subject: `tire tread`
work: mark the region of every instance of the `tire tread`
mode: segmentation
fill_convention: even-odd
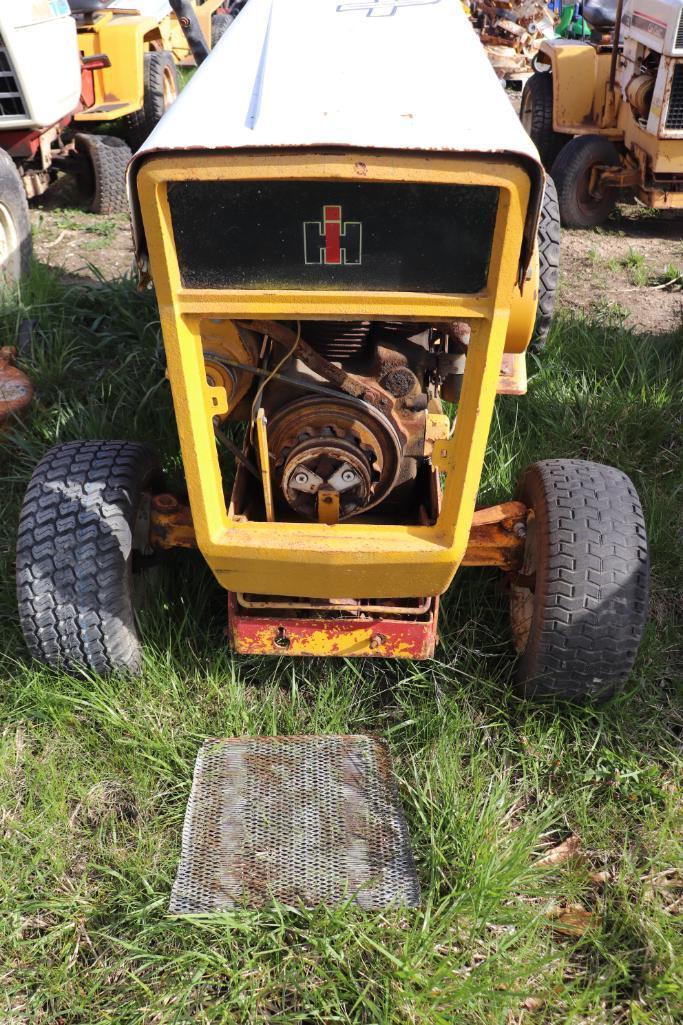
[[[123,669],[136,674],[140,668],[140,647],[134,620],[130,574],[134,522],[141,491],[159,475],[155,454],[143,445],[119,441],[91,441],[61,444],[47,452],[34,471],[22,505],[17,542],[17,591],[19,618],[28,648],[35,658],[51,666],[69,669],[84,667],[105,674]]]
[[[607,697],[624,685],[632,668],[644,628],[648,609],[649,565],[646,529],[640,501],[632,481],[621,470],[586,461],[555,459],[537,463],[528,468],[518,486],[517,495],[528,504],[534,504],[541,547],[545,547],[544,555],[539,552],[536,582],[537,601],[531,635],[519,666],[519,680],[526,692],[534,696],[566,698]]]

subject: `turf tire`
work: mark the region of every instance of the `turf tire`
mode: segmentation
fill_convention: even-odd
[[[538,149],[543,165],[549,169],[562,148],[569,139],[568,135],[556,132],[553,127],[553,91],[552,76],[550,72],[536,72],[526,81],[522,94],[520,109],[520,119],[525,129]]]
[[[619,190],[607,187],[597,199],[587,192],[591,171],[596,164],[614,166],[619,166],[621,162],[616,148],[608,139],[597,135],[585,135],[574,138],[562,149],[552,165],[551,173],[556,185],[561,222],[563,226],[574,228],[587,228],[596,226],[606,221],[616,204]]]
[[[526,621],[528,634],[516,637],[521,650],[517,677],[520,688],[527,698],[605,699],[624,685],[634,662],[647,617],[649,573],[647,540],[640,501],[631,480],[618,469],[587,461],[554,459],[533,464],[523,474],[515,495],[533,512],[528,521],[523,575],[533,586],[511,586],[511,612],[515,626],[514,601],[525,601],[526,616],[516,622]]]
[[[12,159],[4,150],[0,150],[0,229],[3,244],[0,253],[0,284],[11,287],[19,282],[29,269],[32,250],[32,241],[29,209],[26,195],[20,175]]]
[[[180,85],[177,68],[171,52],[163,50],[149,52],[144,54],[144,95],[143,106],[125,119],[125,137],[132,150],[136,151],[146,140],[180,91]]]
[[[555,184],[550,176],[546,176],[546,181],[537,236],[539,267],[538,305],[530,347],[532,351],[539,352],[545,347],[552,322],[559,276],[560,260],[560,215]]]
[[[123,140],[112,136],[98,136],[80,133],[75,138],[76,150],[87,157],[90,170],[87,180],[90,197],[90,208],[93,213],[108,215],[129,212],[126,189],[126,170],[132,155],[130,148]]]
[[[61,444],[48,451],[36,468],[29,484],[20,516],[17,550],[17,587],[19,619],[29,651],[39,662],[73,671],[83,667],[104,675],[123,670],[135,674],[140,671],[141,651],[134,619],[132,563],[136,520],[143,492],[164,487],[154,452],[141,445],[122,441],[92,441]]]

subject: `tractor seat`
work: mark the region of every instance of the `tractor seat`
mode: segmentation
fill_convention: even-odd
[[[596,31],[606,31],[615,27],[616,17],[617,0],[584,0],[582,12],[584,20]]]
[[[108,8],[110,0],[69,0],[69,5],[72,13],[77,14],[93,14]]]

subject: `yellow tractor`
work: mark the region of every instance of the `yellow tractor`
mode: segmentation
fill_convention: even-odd
[[[536,72],[525,84],[519,115],[556,184],[562,224],[571,227],[590,227],[604,222],[611,212],[622,189],[650,208],[683,210],[683,0],[585,0],[582,17],[593,28],[591,39],[580,41],[556,39],[543,42],[535,61]]]
[[[196,59],[188,29],[199,35],[199,46],[213,47],[232,21],[225,7],[225,0],[118,0],[69,0],[71,11],[77,22],[79,46],[85,59],[94,69],[84,80],[84,88],[87,92],[85,107],[74,119],[79,122],[108,123],[123,119],[125,139],[134,151],[142,144],[177,96],[180,88],[176,64],[194,64]],[[105,58],[98,68],[92,64],[97,55]]]
[[[133,575],[152,555],[177,547],[197,548],[227,593],[229,643],[238,654],[429,659],[437,644],[439,600],[462,565],[498,567],[507,575],[519,684],[527,694],[563,696],[603,696],[625,682],[637,652],[647,609],[648,557],[642,513],[634,486],[621,471],[572,457],[537,463],[525,470],[515,493],[500,505],[476,506],[496,394],[526,392],[525,353],[548,297],[539,272],[539,220],[544,201],[545,174],[460,5],[421,0],[302,0],[294,7],[251,0],[217,52],[206,61],[128,170],[139,269],[156,289],[188,494],[168,494],[153,451],[133,441],[83,441],[59,445],[44,456],[29,485],[20,522],[17,562],[20,621],[31,653],[48,664],[104,672],[141,670],[141,649],[134,616]],[[444,38],[457,38],[458,62],[432,61]],[[240,446],[229,433],[234,422],[244,425]],[[232,97],[216,118],[215,97]],[[356,67],[372,68],[375,80],[356,75]]]

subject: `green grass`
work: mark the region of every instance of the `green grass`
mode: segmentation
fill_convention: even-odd
[[[236,658],[224,648],[224,597],[198,559],[187,553],[171,560],[164,589],[142,618],[147,657],[142,679],[73,678],[30,664],[17,626],[12,578],[15,523],[23,489],[37,458],[53,442],[83,437],[131,437],[156,444],[172,481],[181,473],[155,304],[151,293],[136,294],[129,281],[65,287],[38,267],[21,300],[6,298],[0,312],[3,341],[10,342],[24,316],[35,320],[33,351],[23,360],[38,389],[27,421],[4,432],[0,454],[0,596],[2,693],[0,799],[0,1021],[9,1025],[170,1025],[180,1023],[501,1023],[673,1024],[680,1021],[683,951],[675,913],[681,909],[681,706],[680,558],[682,337],[636,337],[607,310],[593,321],[562,316],[541,359],[532,359],[528,397],[498,400],[481,497],[484,502],[507,496],[521,467],[539,457],[566,455],[612,462],[632,475],[645,504],[653,557],[653,613],[633,676],[624,695],[601,707],[533,707],[515,698],[504,597],[493,572],[462,570],[446,599],[437,659],[423,664]],[[354,908],[306,910],[279,906],[195,924],[165,917],[196,750],[206,736],[375,730],[390,742],[423,889],[421,910],[367,915]],[[591,916],[587,932],[571,937],[552,927],[558,906],[581,905]],[[555,867],[538,867],[539,856],[573,833],[581,838],[582,856]]]
[[[646,285],[650,277],[650,274],[645,256],[644,254],[630,247],[627,255],[621,261],[621,265],[628,271],[630,279],[633,285],[641,287]]]
[[[665,267],[659,279],[659,284],[677,285],[679,289],[682,287],[681,280],[683,277],[683,271],[680,266],[673,263],[668,263]]]
[[[122,216],[115,217],[94,216],[85,211],[71,208],[57,210],[53,215],[54,238],[50,240],[51,245],[57,245],[67,233],[83,233],[86,237],[81,240],[81,247],[87,251],[107,248],[114,239],[118,228],[124,220]]]

